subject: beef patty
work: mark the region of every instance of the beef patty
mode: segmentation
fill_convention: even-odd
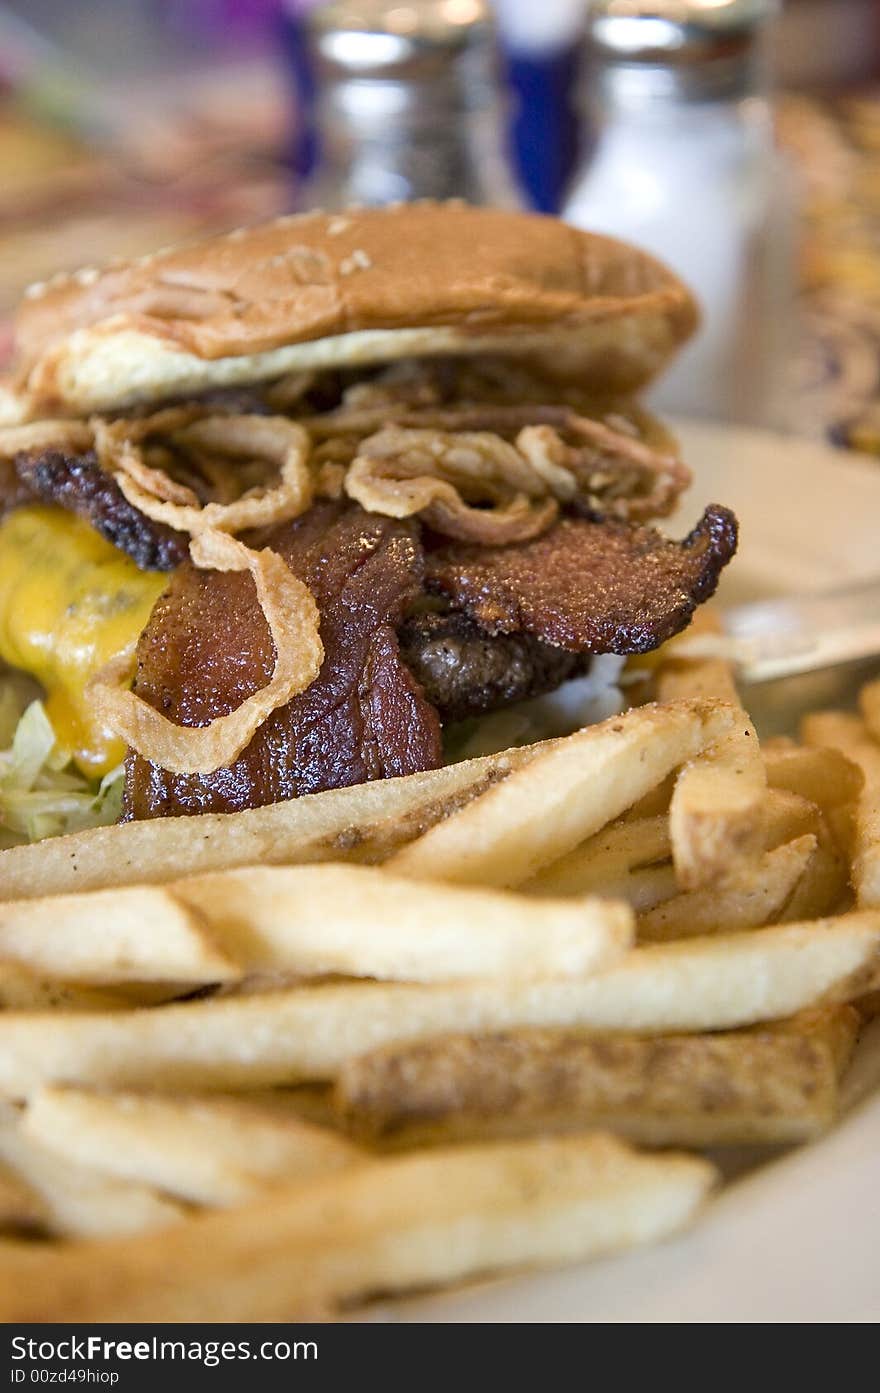
[[[547,644],[527,634],[491,635],[460,611],[422,613],[405,621],[399,633],[401,655],[444,722],[463,720],[551,691],[587,667],[591,659]]]

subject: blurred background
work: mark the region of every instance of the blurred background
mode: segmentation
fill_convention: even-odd
[[[880,455],[880,3],[876,0],[75,0],[0,0],[0,362],[11,353],[13,308],[27,284],[83,264],[127,256],[291,210],[443,196],[558,213],[576,225],[626,236],[661,255],[695,287],[705,308],[702,332],[654,394],[666,410],[781,427]]]

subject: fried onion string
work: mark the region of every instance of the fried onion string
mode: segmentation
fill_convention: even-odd
[[[103,467],[112,473],[127,501],[151,519],[195,536],[209,529],[232,533],[286,521],[304,513],[314,497],[314,478],[309,465],[310,439],[306,431],[296,423],[280,416],[206,414],[189,408],[174,408],[142,419],[111,422],[93,421],[96,446]],[[195,492],[176,482],[163,470],[153,469],[144,458],[143,441],[160,436],[185,452],[203,452],[235,460],[264,461],[275,467],[279,475],[277,485],[249,489],[231,502],[200,502]]]
[[[209,774],[234,762],[269,716],[309,686],[319,672],[325,654],[319,634],[319,611],[309,589],[293,574],[281,556],[269,549],[255,551],[223,531],[204,530],[190,542],[192,562],[199,568],[223,571],[250,571],[272,638],[276,655],[273,673],[267,685],[246,699],[237,709],[196,728],[177,725],[127,688],[134,670],[134,651],[130,648],[102,668],[91,681],[86,692],[100,720],[142,757],[175,774]]]

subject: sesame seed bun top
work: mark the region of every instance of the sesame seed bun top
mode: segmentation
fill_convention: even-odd
[[[558,378],[580,380],[598,391],[632,392],[657,374],[698,322],[695,301],[680,280],[656,260],[623,243],[577,230],[553,218],[469,207],[460,203],[418,203],[292,216],[98,270],[92,267],[29,288],[16,319],[16,354],[11,374],[0,381],[0,422],[111,411],[223,387],[265,381],[292,370],[378,363],[402,357],[493,352],[527,357]]]

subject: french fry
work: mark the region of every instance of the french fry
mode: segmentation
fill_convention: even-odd
[[[849,906],[851,899],[849,892],[849,866],[824,819],[820,815],[816,837],[816,846],[790,898],[777,918],[777,922],[797,922],[821,917]]]
[[[797,750],[802,748],[793,736],[777,734],[763,739],[761,743],[762,752],[766,755],[770,753],[781,753],[787,751]]]
[[[25,1136],[62,1158],[120,1180],[146,1185],[194,1204],[219,1207],[243,1203],[274,1182],[314,1179],[364,1160],[364,1153],[341,1136],[264,1105],[233,1098],[194,1097],[170,1098],[154,1095],[118,1094],[69,1089],[45,1089],[33,1098],[20,1124]]]
[[[880,1015],[880,989],[866,994],[858,998],[855,1004],[863,1021],[871,1021]]]
[[[677,880],[684,889],[696,890],[707,886],[754,859],[764,848],[763,808],[766,790],[766,775],[757,737],[751,721],[741,711],[737,722],[731,730],[681,769],[670,802],[669,823]]]
[[[868,729],[875,740],[880,741],[880,680],[875,680],[863,685],[859,694],[859,703],[862,714]]]
[[[667,819],[664,815],[637,821],[622,821],[609,826],[536,874],[520,888],[530,894],[562,896],[600,892],[605,886],[635,869],[667,860],[672,852]]]
[[[638,800],[622,815],[621,821],[639,821],[643,819],[652,818],[668,813],[670,802],[676,779],[676,771],[672,771],[664,780]]]
[[[724,657],[712,652],[693,652],[694,647],[717,647],[713,642],[723,634],[721,620],[710,604],[698,608],[686,630],[670,639],[655,652],[635,662],[647,662],[653,668],[654,686],[657,699],[664,701],[696,696],[707,696],[739,707],[740,701],[732,665]]]
[[[512,769],[522,767],[554,741],[395,779],[381,780],[304,797],[238,813],[153,819],[94,829],[0,852],[0,901],[137,884],[162,884],[181,877],[252,864],[295,864],[333,860],[378,860],[441,817],[505,778]]]
[[[121,1013],[0,1014],[0,1095],[24,1098],[47,1084],[204,1091],[226,1091],[333,1078],[350,1059],[380,1045],[424,1039],[453,1030],[488,1032],[523,1026],[584,1026],[599,1030],[668,1033],[727,1029],[791,1015],[810,1006],[849,1000],[880,985],[880,913],[868,911],[827,920],[648,946],[630,951],[620,963],[588,978],[517,982],[486,981],[449,984],[331,984],[247,996],[199,1000]]]
[[[821,845],[825,845],[845,872],[843,886],[846,882],[853,844],[854,805],[848,803],[822,809],[817,804],[786,790],[769,787],[764,806],[765,838],[768,851],[808,833],[816,836]]]
[[[822,824],[822,816],[818,807],[804,798],[789,792],[770,788],[767,792],[764,807],[765,847],[770,850],[805,835],[819,836]]]
[[[818,847],[817,838],[809,834],[766,853],[757,860],[734,869],[718,884],[705,889],[685,892],[660,904],[639,916],[637,930],[640,942],[656,942],[697,937],[702,934],[743,931],[770,924],[779,916],[798,885]]]
[[[686,647],[707,634],[711,638],[720,631],[717,619],[711,613],[663,650],[655,681],[658,698],[662,701],[699,697],[728,703],[739,713],[733,728],[679,772],[670,800],[670,826],[677,879],[681,889],[696,890],[715,881],[760,854],[764,847],[762,820],[763,800],[767,782],[754,727],[742,708],[731,664],[721,657],[687,657]]]
[[[45,1203],[35,1190],[10,1168],[0,1164],[0,1234],[34,1234],[45,1230],[48,1213]]]
[[[160,981],[198,984],[235,980],[242,972],[206,934],[201,917],[164,887],[140,886],[40,899],[0,903],[0,958],[16,961],[30,970],[67,981],[106,985],[126,981]]]
[[[417,878],[496,886],[519,885],[587,839],[662,780],[671,769],[687,761],[730,728],[735,713],[709,702],[696,701],[638,708],[572,735],[544,752],[479,798],[396,853],[387,864],[395,872]]]
[[[131,1234],[152,1228],[164,1227],[179,1220],[185,1211],[147,1187],[111,1180],[64,1157],[60,1158],[24,1135],[16,1113],[6,1107],[0,1113],[0,1160],[25,1184],[33,1189],[43,1204],[43,1221],[47,1232],[60,1237],[94,1237],[115,1234]]]
[[[833,748],[793,746],[782,750],[762,748],[769,788],[796,794],[814,803],[826,812],[841,805],[854,802],[860,795],[864,782],[864,777],[859,767],[839,750]]]
[[[332,1085],[326,1084],[302,1084],[293,1088],[262,1090],[250,1095],[262,1105],[284,1113],[289,1113],[324,1129],[332,1129],[336,1123],[332,1099]]]
[[[766,847],[770,851],[807,835],[815,836],[817,845],[789,899],[777,917],[777,922],[796,922],[824,916],[832,912],[843,912],[848,898],[848,852],[843,830],[843,820],[850,812],[849,804],[830,807],[825,815],[816,804],[788,790],[769,787],[765,798],[764,811]]]
[[[0,1010],[38,1011],[43,1010],[85,1011],[121,1009],[124,1003],[112,993],[69,985],[62,982],[48,980],[17,963],[0,961]]]
[[[802,740],[809,746],[829,746],[837,749],[860,768],[864,777],[864,787],[856,802],[854,826],[851,876],[858,906],[865,908],[880,907],[880,746],[872,739],[864,722],[857,716],[842,712],[818,712],[804,718],[801,729]]]
[[[0,904],[0,951],[44,972],[56,970],[62,977],[106,983],[155,979],[207,984],[234,981],[246,973],[288,973],[306,977],[333,974],[414,980],[439,980],[497,975],[526,976],[579,975],[608,964],[629,948],[635,932],[629,907],[606,900],[534,902],[508,893],[441,885],[424,886],[371,867],[325,864],[301,867],[251,867],[180,881],[170,887],[137,887]]]
[[[339,1075],[334,1094],[340,1117],[357,1138],[384,1148],[456,1142],[476,1138],[556,1134],[592,1128],[606,1129],[644,1146],[709,1146],[794,1143],[810,1139],[831,1125],[837,1111],[838,1082],[853,1050],[859,1030],[859,1013],[849,1005],[804,1014],[789,1021],[723,1034],[680,1036],[597,1035],[574,1030],[521,1030],[495,1035],[452,1035],[414,1045],[384,1048],[355,1059]]]
[[[533,977],[586,974],[616,961],[632,943],[635,928],[630,907],[609,900],[539,901],[501,891],[415,882],[372,867],[324,865],[307,867],[250,868],[178,882],[173,894],[206,920],[225,952],[249,971],[292,971],[304,974],[338,974],[419,981],[488,977]]]
[[[620,872],[604,881],[597,893],[614,901],[627,903],[637,913],[646,911],[676,895],[678,888],[674,868],[670,862]],[[532,889],[532,885],[538,883],[537,878],[520,889],[532,895],[540,892]]]
[[[863,757],[872,747],[872,741],[864,720],[857,714],[836,710],[809,712],[802,719],[800,727],[800,739],[804,745],[813,748],[829,748],[837,750],[864,771]]]
[[[851,864],[855,854],[856,836],[857,803],[841,805],[828,811],[826,819],[829,828],[839,849],[847,862]]]
[[[740,707],[740,701],[731,666],[726,660],[713,657],[699,658],[675,657],[674,646],[668,658],[660,667],[656,676],[657,699],[663,702],[696,697],[711,698]]]
[[[541,895],[600,894],[629,903],[637,912],[647,911],[677,895],[679,888],[674,869],[667,859],[672,852],[667,818],[655,815],[644,819],[621,818],[519,887],[523,893]],[[824,825],[819,809],[814,804],[787,792],[769,789],[762,804],[766,850],[772,850],[807,833],[819,837]]]
[[[378,1292],[399,1292],[491,1273],[596,1257],[671,1234],[692,1218],[715,1181],[714,1168],[698,1158],[677,1155],[639,1156],[611,1137],[591,1136],[450,1149],[377,1161],[310,1184],[279,1190],[247,1207],[201,1216],[163,1232],[122,1243],[108,1241],[37,1251],[13,1242],[0,1245],[0,1318],[7,1322],[290,1320],[313,1312],[316,1301],[350,1302]]]

